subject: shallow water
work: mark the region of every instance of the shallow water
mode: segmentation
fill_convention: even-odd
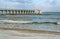
[[[39,30],[43,30],[56,31],[60,32],[60,12],[54,12],[56,13],[52,12],[45,12],[40,15],[0,15],[0,27],[14,27],[12,28],[16,27],[21,28],[32,29]]]

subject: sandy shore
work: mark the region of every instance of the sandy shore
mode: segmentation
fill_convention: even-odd
[[[60,32],[56,32],[48,31],[36,30],[24,29],[12,28],[0,28],[0,39],[60,39]]]
[[[0,28],[0,30],[15,30],[19,32],[20,31],[30,33],[34,33],[45,34],[53,34],[60,35],[60,32],[52,31],[40,30],[36,30],[26,29],[14,28]]]

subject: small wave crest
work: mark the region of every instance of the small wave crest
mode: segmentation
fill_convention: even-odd
[[[0,20],[0,23],[3,23],[1,22],[6,23],[18,23],[29,24],[56,24],[56,25],[60,24],[60,22],[40,22],[28,21],[20,21],[8,20]]]
[[[11,23],[31,23],[31,21],[20,21],[8,20],[0,20],[0,22],[4,22]]]

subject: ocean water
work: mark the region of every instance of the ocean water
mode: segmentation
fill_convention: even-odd
[[[0,28],[3,27],[18,28],[27,29],[42,30],[55,31],[60,32],[60,12],[44,12],[39,15],[0,15]]]

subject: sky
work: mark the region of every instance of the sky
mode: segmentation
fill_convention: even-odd
[[[60,0],[0,0],[0,9],[38,9],[44,12],[60,12]]]

